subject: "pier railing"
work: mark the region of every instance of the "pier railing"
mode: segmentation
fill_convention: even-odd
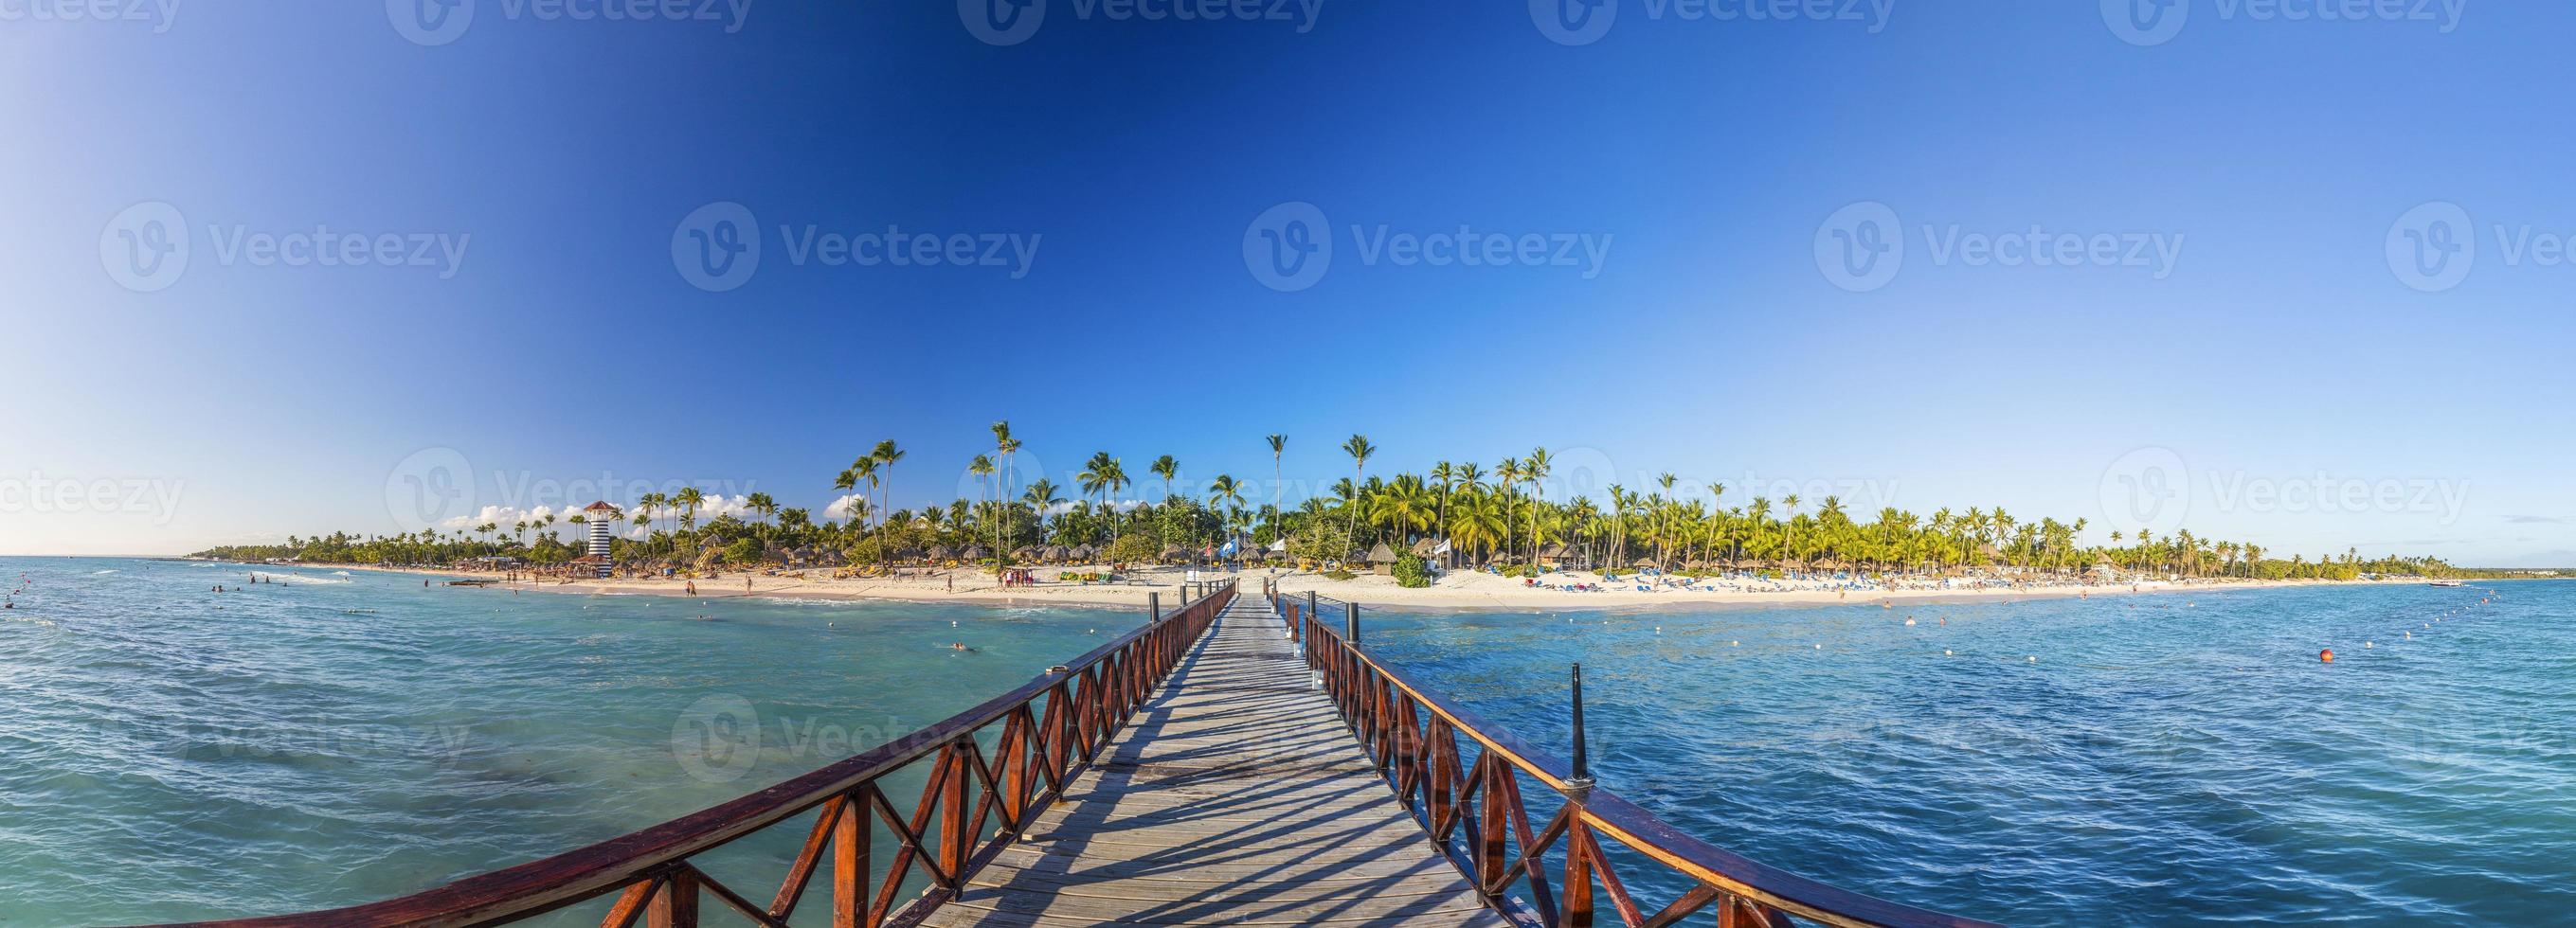
[[[1304,652],[1312,674],[1399,797],[1447,857],[1471,879],[1489,907],[1522,924],[1589,927],[1604,908],[1629,928],[1661,928],[1713,910],[1716,924],[1730,928],[1788,928],[1801,919],[1828,925],[1900,928],[1966,928],[1990,924],[1908,906],[1837,888],[1745,858],[1687,835],[1593,781],[1582,754],[1579,676],[1575,696],[1575,763],[1571,765],[1429,689],[1371,654],[1355,640],[1358,607],[1315,595],[1271,595],[1270,602]],[[1655,884],[1688,887],[1653,906],[1646,891],[1632,892],[1615,867],[1641,862],[1663,870]],[[1541,824],[1522,790],[1531,783],[1558,806]],[[1604,844],[1629,852],[1613,856]]]
[[[769,788],[682,818],[583,848],[387,901],[341,909],[213,923],[228,928],[320,928],[324,926],[463,926],[500,924],[526,919],[614,893],[603,928],[625,928],[641,919],[658,928],[694,928],[703,907],[720,905],[759,925],[786,926],[815,878],[829,871],[831,920],[835,928],[916,925],[1029,826],[1092,761],[1181,660],[1236,592],[1231,582],[1200,585],[1207,594],[1012,691],[919,731]],[[819,812],[770,902],[759,902],[712,878],[693,861],[699,856],[818,808]],[[927,784],[907,810],[884,786],[891,775],[929,764]],[[928,890],[908,901],[898,898],[916,866],[928,874]],[[894,837],[890,847],[876,847],[877,821]],[[879,853],[891,853],[889,866],[876,867]]]

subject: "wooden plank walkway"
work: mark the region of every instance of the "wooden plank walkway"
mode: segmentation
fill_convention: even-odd
[[[933,912],[926,924],[940,928],[995,926],[1270,924],[1500,926],[1508,923],[1483,907],[1470,885],[1394,798],[1285,639],[1282,623],[1249,594],[1236,599],[1138,716],[1031,830],[1027,840],[1002,852],[958,897]]]

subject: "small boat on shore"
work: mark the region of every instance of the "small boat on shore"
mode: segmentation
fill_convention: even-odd
[[[2457,579],[2439,579],[2430,581],[2428,585],[2435,587],[2456,588],[2464,585],[2464,581]]]

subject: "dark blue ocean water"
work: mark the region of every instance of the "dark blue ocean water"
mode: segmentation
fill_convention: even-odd
[[[731,799],[955,714],[1143,623],[1141,612],[546,594],[422,586],[418,576],[313,570],[270,571],[283,581],[216,595],[211,586],[246,582],[250,568],[131,560],[0,558],[0,589],[29,585],[0,616],[0,926],[79,925],[263,914],[369,902],[595,842]],[[766,900],[802,832],[788,827],[725,849],[709,867]]]
[[[1688,832],[1752,858],[1884,898],[2015,924],[2350,923],[2576,924],[2576,583],[2526,582],[2443,589],[2420,586],[2306,588],[1984,604],[1557,615],[1367,613],[1364,635],[1373,649],[1493,721],[1567,755],[1566,665],[1581,661],[1597,779]]]

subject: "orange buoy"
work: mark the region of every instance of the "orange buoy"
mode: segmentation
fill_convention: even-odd
[[[2330,649],[2325,649],[2321,651],[2320,659],[2324,663],[2332,663],[2335,659],[2334,652]]]

